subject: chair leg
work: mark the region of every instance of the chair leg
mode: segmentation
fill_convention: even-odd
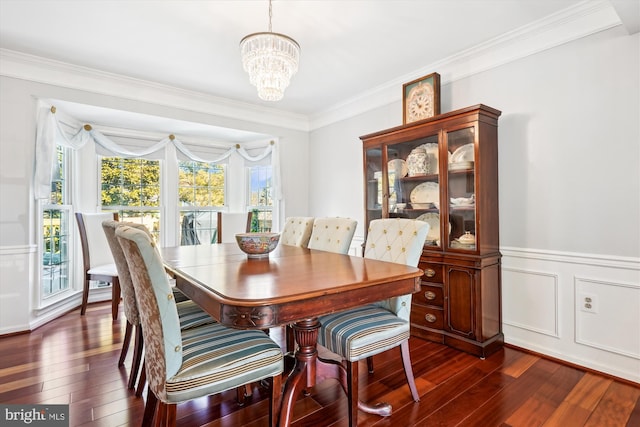
[[[285,333],[286,351],[289,353],[293,354],[295,351],[295,338],[293,329],[291,325],[286,325],[285,328]]]
[[[358,361],[354,362],[346,361],[347,380],[348,390],[347,388],[348,410],[349,427],[357,427],[358,405]]]
[[[248,394],[248,389],[249,385],[244,385],[246,386],[240,386],[236,387],[236,402],[238,406],[244,406],[246,402],[246,397],[250,396],[250,394]]]
[[[172,427],[176,426],[177,412],[177,404],[170,404],[158,401],[154,425],[158,427],[163,426],[168,427]]]
[[[151,427],[154,419],[154,416],[158,402],[157,398],[153,392],[149,390],[146,403],[145,405],[145,409],[142,422],[142,427]]]
[[[154,420],[154,427],[159,427],[166,426],[167,414],[167,408],[166,404],[161,401],[158,401]]]
[[[370,356],[366,358],[367,363],[368,373],[371,374],[375,373],[374,372],[373,358],[374,357]]]
[[[88,302],[88,297],[90,281],[86,276],[85,278],[83,292],[82,298],[81,311],[81,315],[85,314]]]
[[[117,276],[113,278],[112,285],[112,317],[114,321],[118,319],[119,304],[121,297],[121,290],[118,277]]]
[[[147,363],[143,361],[140,376],[136,390],[135,395],[136,397],[140,397],[142,394],[144,390],[146,383],[146,370],[145,363]],[[148,393],[148,394],[151,393],[150,389]]]
[[[420,400],[415,383],[412,367],[410,356],[409,348],[409,344],[408,340],[402,342],[400,346],[401,348],[402,360],[407,381],[413,398],[415,402],[419,402]]]
[[[165,414],[166,412],[165,419],[165,426],[172,427],[176,426],[177,416],[177,404],[165,404]]]
[[[282,375],[276,375],[270,381],[271,385],[270,390],[270,405],[269,409],[270,421],[270,426],[278,426],[278,416],[280,412],[280,408],[282,397]]]
[[[129,389],[134,389],[136,380],[140,371],[141,364],[142,358],[143,346],[144,346],[143,342],[142,329],[140,324],[135,327],[136,330],[134,344],[134,350],[132,363],[128,386]]]
[[[133,326],[127,319],[125,330],[120,357],[118,363],[118,367],[122,367],[124,365],[124,361],[128,352],[128,350],[131,338],[131,334]]]

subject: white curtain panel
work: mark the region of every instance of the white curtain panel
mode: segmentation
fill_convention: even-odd
[[[282,200],[279,153],[275,141],[271,141],[257,154],[252,156],[239,144],[231,144],[227,151],[212,158],[203,157],[192,152],[175,136],[171,135],[139,151],[133,151],[121,146],[108,137],[88,125],[75,128],[66,123],[62,123],[57,116],[54,108],[41,102],[39,106],[36,141],[36,157],[34,177],[34,191],[36,199],[50,199],[51,183],[56,163],[55,152],[56,143],[77,151],[87,144],[93,142],[105,151],[121,157],[131,158],[144,157],[165,150],[171,145],[184,156],[194,161],[208,163],[223,163],[235,152],[247,162],[260,162],[269,157],[271,159],[274,196],[276,201]],[[176,151],[170,150],[175,157]],[[251,150],[255,152],[255,147]]]

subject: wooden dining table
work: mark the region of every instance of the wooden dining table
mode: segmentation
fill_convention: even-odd
[[[223,244],[201,245],[164,248],[160,249],[167,270],[176,280],[177,287],[223,325],[243,329],[265,329],[285,325],[293,325],[296,343],[293,366],[285,379],[278,425],[287,427],[291,423],[295,401],[301,392],[328,378],[337,378],[345,388],[346,376],[344,365],[317,357],[317,338],[320,325],[319,316],[393,297],[416,292],[420,289],[421,270],[410,266],[359,257],[284,245],[280,245],[267,257],[260,259],[249,259],[235,243]],[[359,409],[387,416],[391,408],[386,403],[372,406],[359,402]]]

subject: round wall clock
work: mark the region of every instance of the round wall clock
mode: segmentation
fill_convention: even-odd
[[[413,122],[434,116],[434,100],[433,98],[434,92],[432,84],[428,82],[420,82],[410,90],[407,96],[406,111],[407,122]]]
[[[440,77],[438,73],[433,73],[429,75],[403,85],[403,119],[405,124],[432,117],[436,115],[440,114]]]

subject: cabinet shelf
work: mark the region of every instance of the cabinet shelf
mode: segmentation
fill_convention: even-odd
[[[440,178],[438,174],[427,174],[429,175],[410,176],[412,177],[406,176],[407,177],[397,178],[402,182],[421,182],[436,181]]]
[[[471,169],[463,169],[461,170],[450,170],[448,171],[450,175],[464,175],[473,174],[475,170]]]
[[[439,212],[439,209],[434,207],[435,208],[416,208],[404,209],[404,211],[409,212],[417,212],[421,213],[428,212]]]
[[[425,272],[421,284],[421,291],[413,296],[411,313],[411,333],[416,336],[445,344],[484,358],[500,348],[503,342],[501,323],[501,255],[499,251],[498,186],[498,118],[502,112],[483,105],[478,105],[359,137],[363,142],[365,198],[365,233],[371,220],[387,217],[420,218],[431,225],[418,266]],[[412,150],[425,144],[430,147],[429,170],[437,173],[418,176],[398,176],[399,170],[389,170],[391,159],[407,159]],[[476,245],[461,245],[458,240],[466,231],[474,235]],[[475,204],[455,205],[449,202],[457,198],[473,198]],[[453,166],[447,162],[454,152],[461,153],[457,159],[466,163]],[[434,204],[430,207],[415,207],[411,202],[411,198]],[[395,203],[407,203],[406,208],[396,208]]]

